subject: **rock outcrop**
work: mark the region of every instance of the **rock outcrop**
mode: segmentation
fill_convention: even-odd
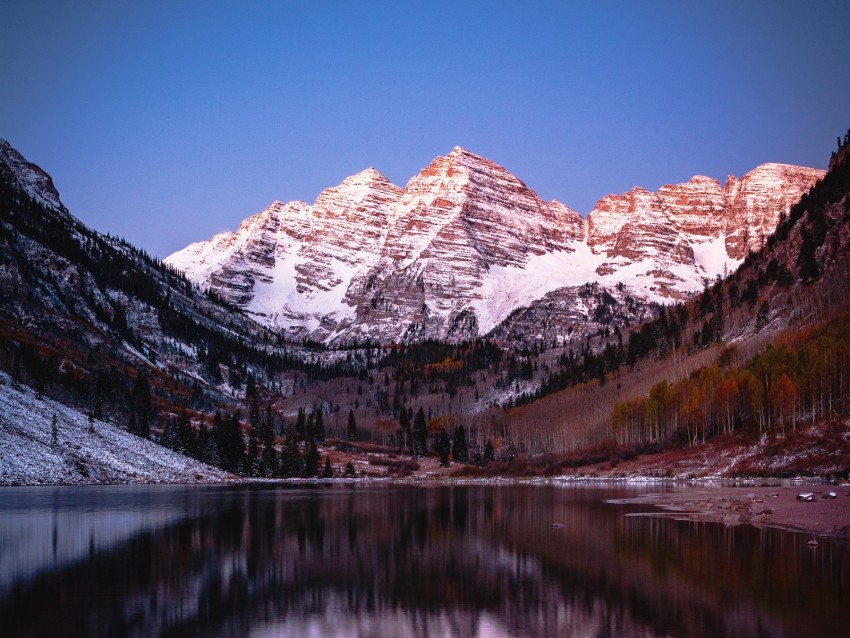
[[[3,178],[8,180],[12,184],[40,204],[56,212],[67,214],[67,210],[62,202],[50,176],[37,165],[27,160],[6,140],[0,138],[0,168],[4,171]]]

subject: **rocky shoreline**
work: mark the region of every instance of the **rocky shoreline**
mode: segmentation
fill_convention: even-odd
[[[663,511],[658,513],[688,520],[722,523],[730,526],[744,524],[750,524],[759,527],[773,527],[850,540],[850,486],[810,485],[793,483],[789,485],[775,486],[691,486],[614,501],[623,504],[651,505]],[[799,494],[812,493],[811,501],[797,499]],[[836,493],[836,498],[829,498],[829,492]]]

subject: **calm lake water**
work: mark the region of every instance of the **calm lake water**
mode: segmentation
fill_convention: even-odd
[[[160,486],[5,488],[0,492],[0,634],[7,636],[290,636],[294,637],[559,636],[846,636],[850,605],[850,548],[823,538],[816,549],[807,548],[808,535],[626,515],[640,509],[603,502],[640,493],[638,488],[529,486],[257,486]]]

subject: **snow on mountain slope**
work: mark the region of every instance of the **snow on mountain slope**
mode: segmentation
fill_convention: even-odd
[[[221,481],[230,476],[220,470],[203,464],[101,421],[95,421],[90,425],[87,416],[74,409],[38,395],[27,386],[19,385],[4,373],[0,373],[0,437],[3,447],[0,457],[0,485],[84,484],[107,483],[187,483]],[[52,415],[57,421],[57,445],[52,445]]]
[[[698,176],[683,184],[665,185],[656,194],[641,188],[601,198],[586,220],[558,201],[546,202],[503,167],[457,146],[446,156],[436,158],[401,190],[370,168],[321,193],[314,204],[278,202],[242,223],[238,231],[193,244],[165,259],[201,286],[209,287],[265,323],[290,333],[327,341],[367,337],[390,340],[432,337],[465,338],[487,333],[515,309],[527,305],[556,290],[595,281],[605,286],[621,285],[642,301],[662,301],[681,298],[701,289],[705,280],[735,269],[749,250],[760,247],[783,213],[824,173],[818,170],[766,163],[739,179],[730,176],[724,188],[714,179]]]
[[[524,269],[531,258],[555,252],[571,252],[577,237],[583,236],[584,222],[579,215],[561,204],[543,202],[519,180],[503,168],[457,146],[448,156],[438,158],[408,182],[397,207],[397,214],[387,233],[377,265],[351,281],[345,301],[358,309],[353,321],[342,326],[348,333],[394,339],[400,336],[417,337],[470,336],[486,331],[496,323],[488,319],[499,314],[490,312],[485,283],[492,271],[518,272]],[[476,307],[483,310],[473,315],[468,311]]]

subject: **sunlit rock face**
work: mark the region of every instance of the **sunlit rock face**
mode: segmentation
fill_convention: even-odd
[[[544,201],[505,168],[458,146],[445,156],[438,157],[400,189],[371,167],[322,192],[311,206],[304,202],[276,203],[244,221],[236,232],[224,233],[185,248],[165,259],[202,287],[209,288],[262,321],[293,336],[336,342],[367,337],[385,342],[426,338],[464,339],[489,333],[517,308],[526,307],[557,291],[574,290],[588,282],[619,290],[641,303],[679,299],[700,290],[706,280],[733,270],[750,251],[759,248],[784,214],[824,171],[767,163],[739,179],[730,176],[725,186],[712,178],[697,176],[684,184],[666,185],[654,193],[641,188],[601,198],[586,219],[559,201]]]
[[[686,183],[662,186],[657,193],[637,187],[626,193],[602,198],[588,217],[588,243],[593,253],[620,260],[605,263],[600,271],[624,272],[623,266],[637,262],[655,262],[655,284],[665,291],[661,296],[676,297],[693,292],[693,276],[708,278],[733,270],[750,251],[758,250],[777,226],[779,220],[824,173],[820,170],[779,164],[763,164],[739,179],[731,175],[724,186],[712,178],[697,175]]]
[[[826,173],[822,170],[772,163],[768,163],[755,168],[739,180],[732,176],[728,178],[724,190],[725,204],[724,218],[727,240],[727,251],[732,258],[743,259],[749,251],[758,250],[774,230],[783,214],[787,214],[791,207]]]

